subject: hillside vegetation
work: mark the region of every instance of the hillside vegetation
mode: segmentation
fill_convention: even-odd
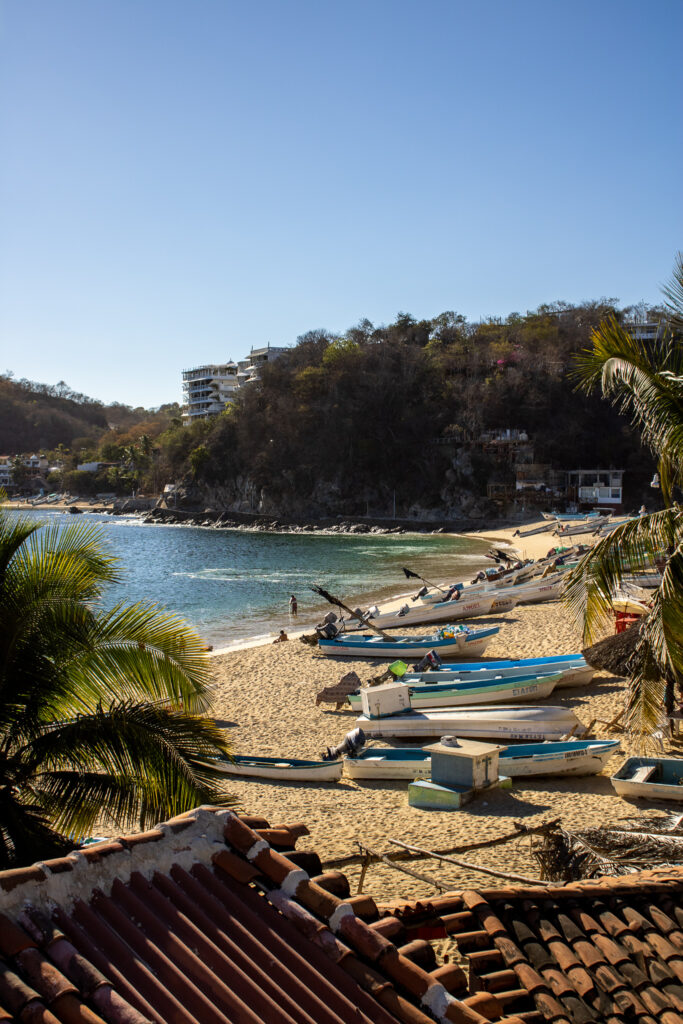
[[[220,416],[183,427],[177,405],[154,411],[104,405],[71,392],[62,383],[55,388],[0,377],[0,447],[10,452],[56,448],[59,443],[70,449],[60,483],[79,494],[111,489],[127,494],[134,488],[157,492],[168,482],[180,482],[190,503],[277,515],[305,516],[414,514],[428,509],[448,517],[480,507],[489,482],[514,483],[512,467],[493,460],[468,443],[487,430],[525,429],[534,443],[534,462],[561,468],[624,468],[627,503],[643,500],[653,464],[628,422],[597,397],[577,392],[570,376],[575,354],[589,346],[593,329],[609,315],[626,324],[635,317],[660,320],[663,311],[646,307],[618,309],[614,299],[573,305],[557,302],[527,313],[473,323],[451,311],[421,322],[402,312],[392,324],[377,327],[365,319],[339,337],[321,329],[303,334],[286,354],[262,367],[261,378],[239,390],[236,402]],[[76,462],[92,459],[119,463],[94,476],[74,472]]]
[[[238,401],[221,417],[168,433],[161,439],[160,466],[166,479],[193,482],[196,497],[239,509],[298,515],[391,515],[396,500],[397,515],[431,508],[449,516],[471,505],[473,496],[485,494],[488,481],[514,482],[513,472],[471,447],[436,443],[440,438],[462,442],[494,429],[525,429],[534,441],[536,463],[550,463],[561,469],[610,466],[627,470],[627,500],[640,500],[652,470],[651,459],[626,421],[596,397],[578,393],[568,375],[575,354],[589,345],[592,330],[610,314],[621,320],[634,316],[634,309],[619,310],[611,300],[574,305],[555,303],[526,314],[473,324],[451,311],[421,322],[401,313],[393,324],[379,328],[364,320],[339,338],[321,330],[303,335],[289,352],[263,368],[261,379],[240,391]],[[659,319],[660,311],[639,309],[637,314]]]

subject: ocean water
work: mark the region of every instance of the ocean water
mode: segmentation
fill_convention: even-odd
[[[286,629],[301,629],[315,623],[331,607],[310,590],[312,583],[321,585],[353,607],[369,605],[391,594],[414,593],[421,585],[419,581],[406,579],[400,568],[404,565],[428,579],[458,581],[472,578],[481,567],[492,563],[483,556],[490,544],[467,538],[422,534],[382,535],[280,534],[181,526],[144,525],[137,518],[87,514],[77,517],[43,510],[26,514],[63,526],[77,522],[96,523],[101,529],[104,543],[119,560],[125,577],[122,584],[108,587],[102,602],[108,607],[118,602],[150,601],[183,616],[212,646],[221,647]],[[298,619],[289,618],[288,601],[292,592],[298,600]]]

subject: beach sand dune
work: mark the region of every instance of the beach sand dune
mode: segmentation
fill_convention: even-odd
[[[231,778],[228,784],[245,812],[264,816],[272,822],[305,822],[312,835],[298,846],[317,850],[323,860],[358,852],[357,843],[385,853],[392,849],[389,837],[434,850],[479,841],[513,831],[515,820],[532,826],[559,815],[567,827],[598,825],[631,815],[640,807],[617,798],[608,779],[624,758],[616,754],[600,776],[562,781],[551,778],[517,782],[511,790],[490,792],[457,812],[422,811],[409,807],[405,782],[356,782],[343,778],[340,784],[290,784]],[[316,693],[352,669],[363,679],[382,671],[382,664],[316,656],[315,649],[294,639],[286,643],[237,651],[213,658],[215,716],[230,738],[235,753],[316,759],[327,746],[338,744],[355,723],[355,714],[315,706]],[[581,650],[581,641],[560,603],[517,607],[506,615],[476,619],[475,625],[499,624],[502,628],[487,649],[486,658],[513,658],[569,653]],[[555,691],[548,703],[570,705],[585,725],[595,718],[611,721],[623,707],[625,681],[600,673],[587,688]],[[436,892],[426,883],[382,866],[371,866],[366,876],[363,890],[379,898],[421,898]],[[529,838],[471,855],[466,859],[492,867],[537,876],[538,866],[530,854]],[[498,884],[490,876],[449,865],[420,861],[412,865],[418,872],[436,875],[453,888]],[[360,869],[346,868],[354,892]],[[596,725],[594,734],[607,735],[604,726]]]

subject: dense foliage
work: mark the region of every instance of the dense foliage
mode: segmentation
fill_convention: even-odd
[[[180,410],[175,403],[163,406],[157,410],[147,410],[115,403],[107,405],[74,391],[63,381],[53,386],[22,379],[16,380],[11,373],[0,374],[0,454],[51,452],[61,447],[74,451],[80,461],[85,461],[81,456],[95,455],[101,445],[109,443],[125,444],[141,433],[157,433],[169,427],[172,417],[179,416]],[[132,430],[132,438],[127,436]]]
[[[119,579],[119,568],[105,549],[98,529],[85,525],[45,526],[0,508],[0,868],[52,856],[74,845],[74,837],[87,837],[98,823],[125,829],[138,823],[142,828],[201,804],[224,800],[219,774],[206,761],[227,751],[226,740],[213,721],[203,716],[209,706],[209,673],[204,643],[182,620],[151,605],[117,606],[107,613],[98,606],[103,587]]]
[[[635,500],[652,469],[652,460],[625,419],[595,396],[577,393],[566,375],[574,354],[587,346],[593,329],[609,314],[620,320],[635,315],[606,300],[577,306],[556,303],[526,314],[472,324],[452,311],[423,322],[401,313],[393,324],[377,328],[365,320],[339,338],[320,330],[302,336],[292,350],[264,367],[260,379],[242,390],[235,406],[218,419],[170,432],[162,440],[160,459],[167,479],[190,479],[211,487],[225,485],[231,495],[271,509],[292,509],[305,513],[390,514],[395,490],[399,512],[412,506],[450,508],[461,490],[485,494],[487,481],[514,482],[511,468],[492,461],[474,447],[458,454],[458,445],[436,444],[439,439],[459,442],[477,438],[484,430],[525,429],[534,441],[535,461],[564,469],[601,466],[625,469]],[[661,311],[637,310],[657,319]]]
[[[57,437],[68,450],[59,477],[48,481],[49,487],[78,493],[158,491],[168,482],[182,482],[200,502],[215,501],[241,510],[304,515],[389,515],[415,509],[434,509],[454,515],[469,495],[485,495],[488,482],[514,484],[514,471],[468,443],[488,430],[525,429],[534,442],[534,462],[564,469],[613,467],[626,470],[626,501],[641,503],[652,471],[652,459],[628,421],[594,395],[576,392],[567,374],[574,356],[589,344],[593,328],[610,315],[619,323],[645,318],[659,320],[664,310],[643,307],[618,309],[613,299],[572,306],[558,301],[528,313],[471,323],[452,311],[420,322],[402,312],[392,324],[377,327],[365,319],[339,337],[323,330],[307,332],[281,357],[263,366],[260,378],[241,389],[234,405],[218,417],[183,427],[177,406],[166,406],[154,413],[98,404],[64,391],[62,384],[39,395],[40,386],[0,378],[0,385],[15,404],[13,415],[0,416],[0,440],[10,452],[40,447],[36,438],[48,436],[47,419],[56,426],[42,446],[55,448]],[[96,476],[76,472],[76,463],[91,460],[109,462]],[[79,426],[65,418],[79,410],[85,418]]]
[[[612,597],[632,569],[660,564],[662,581],[651,597],[650,609],[633,635],[634,649],[626,667],[630,678],[627,720],[631,732],[642,738],[660,727],[662,712],[670,713],[683,696],[683,509],[678,502],[683,494],[683,255],[678,255],[671,284],[665,290],[668,328],[660,338],[638,342],[612,317],[593,331],[591,347],[576,360],[575,376],[584,390],[600,389],[603,396],[629,416],[657,461],[664,508],[618,527],[611,535],[600,541],[572,572],[564,600],[583,627],[585,640],[593,640],[611,619]]]

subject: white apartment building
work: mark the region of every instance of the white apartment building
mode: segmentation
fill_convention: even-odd
[[[183,382],[184,400],[183,419],[186,425],[196,420],[220,414],[233,399],[238,385],[238,367],[236,363],[230,362],[223,364],[214,364],[197,367],[183,371]]]
[[[183,371],[183,385],[184,397],[183,420],[186,425],[196,420],[218,415],[232,402],[238,389],[256,379],[263,364],[280,356],[288,348],[269,346],[251,350],[249,356],[237,363],[232,362],[197,367]]]

